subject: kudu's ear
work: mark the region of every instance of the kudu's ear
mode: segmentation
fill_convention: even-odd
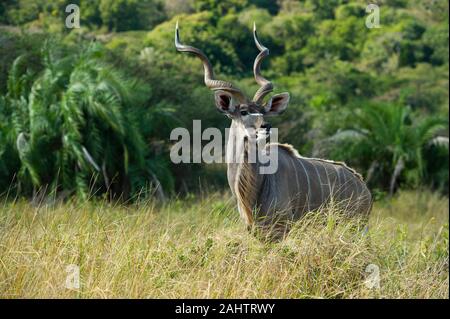
[[[269,100],[264,107],[265,115],[276,115],[282,113],[287,108],[289,101],[290,98],[289,93],[285,92],[272,96]]]
[[[215,100],[216,106],[219,111],[223,113],[230,113],[234,111],[235,107],[233,103],[232,95],[226,91],[218,90],[219,91],[215,91]]]

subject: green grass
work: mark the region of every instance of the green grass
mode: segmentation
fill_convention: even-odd
[[[36,207],[25,201],[6,202],[0,205],[0,298],[119,298],[179,298],[184,297],[221,298],[448,298],[449,271],[448,266],[448,199],[429,192],[402,192],[390,201],[376,203],[371,217],[369,236],[361,236],[352,223],[341,219],[330,210],[308,216],[298,223],[287,239],[279,243],[263,243],[248,233],[240,220],[229,195],[216,193],[183,200],[175,200],[163,205],[147,202],[125,207],[104,202],[69,203]],[[81,285],[78,290],[66,289],[66,268],[70,263],[80,266]],[[380,276],[380,288],[368,288],[365,281],[370,274],[365,271],[369,264],[377,265]]]

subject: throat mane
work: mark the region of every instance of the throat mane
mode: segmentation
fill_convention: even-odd
[[[251,225],[253,222],[253,208],[256,202],[257,194],[257,170],[257,165],[248,162],[248,142],[245,141],[244,144],[243,159],[238,168],[237,173],[237,177],[235,185],[235,192],[240,210],[247,225]]]

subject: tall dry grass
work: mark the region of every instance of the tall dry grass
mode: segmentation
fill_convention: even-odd
[[[7,298],[161,298],[199,297],[205,298],[448,298],[449,273],[448,266],[448,200],[430,192],[403,192],[390,201],[376,203],[371,217],[369,234],[364,237],[354,223],[343,220],[330,209],[319,214],[309,215],[297,223],[287,239],[279,243],[263,243],[246,232],[229,196],[216,193],[195,198],[172,201],[163,205],[147,202],[125,207],[103,202],[71,203],[35,206],[23,201],[8,201],[0,205],[0,297]],[[81,282],[79,290],[66,289],[66,267],[72,263],[80,267]],[[379,270],[379,288],[371,278]]]

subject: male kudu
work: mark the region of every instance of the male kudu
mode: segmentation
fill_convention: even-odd
[[[260,86],[252,100],[248,99],[242,91],[229,82],[215,79],[211,63],[201,50],[181,43],[177,23],[175,34],[175,46],[178,51],[192,53],[202,60],[204,71],[204,81],[207,87],[215,92],[215,100],[217,109],[232,119],[226,153],[228,169],[227,174],[229,186],[237,201],[240,214],[248,226],[254,226],[258,229],[267,230],[268,237],[274,239],[282,238],[290,228],[291,222],[297,220],[307,212],[316,210],[331,201],[339,203],[349,215],[367,217],[371,210],[372,200],[370,192],[359,174],[341,162],[300,156],[292,146],[287,144],[271,143],[265,146],[265,152],[275,152],[278,157],[278,169],[272,174],[260,174],[260,162],[253,163],[248,160],[251,147],[251,140],[270,133],[270,125],[264,121],[267,117],[280,114],[286,109],[289,101],[289,93],[275,94],[264,103],[263,98],[273,90],[273,84],[261,75],[260,68],[262,60],[269,55],[269,50],[259,42],[255,26],[253,32],[256,45],[260,52],[255,59],[253,68],[255,80]],[[240,157],[241,161],[229,160]]]

